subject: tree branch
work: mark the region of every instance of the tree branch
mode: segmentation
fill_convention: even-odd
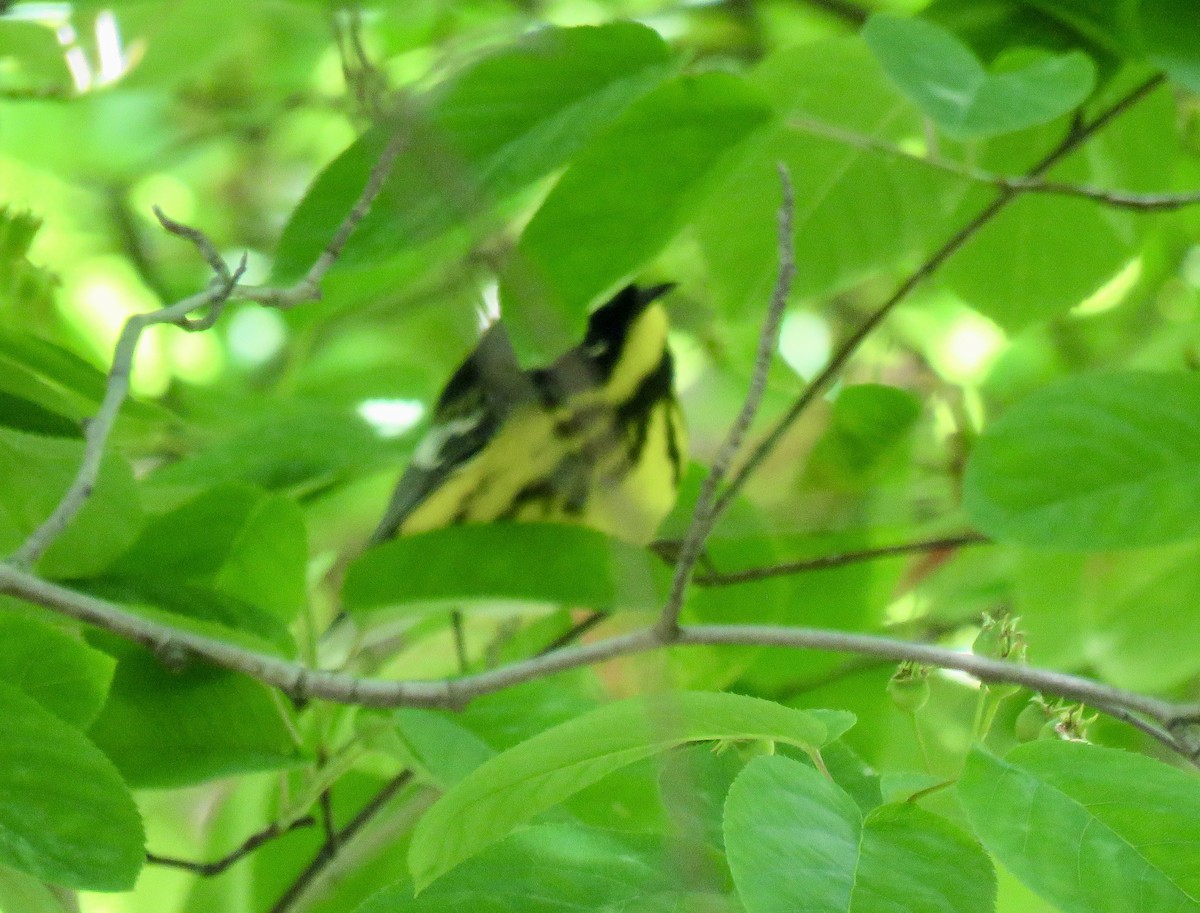
[[[293,909],[308,888],[336,858],[339,849],[347,844],[366,827],[397,793],[412,780],[412,771],[405,770],[391,779],[371,798],[345,827],[336,832],[335,839],[326,842],[319,853],[288,887],[280,898],[271,908],[270,913],[285,913]]]
[[[778,213],[778,271],[775,285],[761,330],[751,378],[743,405],[716,454],[701,488],[688,528],[676,557],[671,588],[656,629],[665,642],[673,639],[678,631],[678,621],[688,586],[707,539],[722,512],[721,504],[714,501],[718,488],[724,479],[760,406],[766,388],[769,370],[776,347],[783,314],[790,292],[795,271],[793,218],[794,214],[794,190],[788,169],[781,163],[778,167],[782,198]]]
[[[1012,202],[1028,190],[1016,186],[1000,188],[995,198],[954,234],[931,256],[902,282],[892,295],[869,316],[840,347],[826,366],[805,389],[767,435],[762,439],[739,469],[716,503],[718,511],[724,510],[763,462],[775,449],[791,426],[840,373],[863,342],[902,300],[926,279],[934,274],[944,263]],[[1027,172],[1025,179],[1039,179],[1086,140],[1138,102],[1164,82],[1164,76],[1157,75],[1144,82],[1089,122],[1075,125],[1060,142]]]
[[[296,830],[313,826],[317,821],[311,816],[306,816],[286,824],[277,821],[249,837],[237,848],[225,856],[211,862],[196,862],[146,852],[146,863],[185,870],[202,877],[212,877],[220,874],[231,866],[263,845],[277,838]]]
[[[726,586],[812,571],[829,569],[867,561],[902,555],[951,549],[975,545],[988,544],[991,540],[979,533],[965,533],[960,535],[847,552],[729,572],[711,571],[696,576],[694,582],[700,586]]]
[[[836,141],[860,149],[915,163],[978,183],[986,184],[1002,190],[1010,190],[1028,193],[1068,196],[1086,199],[1109,206],[1142,212],[1171,211],[1200,204],[1200,191],[1176,193],[1139,193],[1052,181],[1032,176],[1004,176],[934,155],[918,155],[877,137],[848,130],[835,125],[807,118],[794,118],[788,125],[799,130]]]
[[[11,565],[0,563],[0,593],[29,601],[160,651],[191,656],[247,675],[295,697],[314,698],[349,705],[381,707],[416,706],[458,709],[479,697],[571,669],[594,665],[616,658],[660,650],[672,646],[727,645],[782,647],[874,657],[893,662],[910,661],[963,672],[985,682],[1011,683],[1039,692],[1086,703],[1121,720],[1125,710],[1156,722],[1172,733],[1200,719],[1200,705],[1175,703],[1113,687],[1078,676],[984,657],[934,645],[872,635],[811,628],[763,625],[681,626],[671,642],[664,642],[656,626],[535,657],[500,668],[458,678],[438,681],[397,681],[321,671],[138,616],[114,604],[50,583]]]

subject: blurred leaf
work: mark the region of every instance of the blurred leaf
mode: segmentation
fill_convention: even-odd
[[[430,604],[441,605],[501,600],[568,604],[581,607],[653,609],[660,606],[669,584],[670,569],[650,553],[581,526],[521,522],[463,525],[398,538],[369,550],[348,567],[343,593],[346,609],[353,612],[394,605]]]
[[[89,593],[123,605],[126,609],[147,611],[159,610],[156,620],[165,621],[174,628],[180,628],[184,619],[199,621],[201,632],[228,641],[233,641],[235,632],[248,635],[246,646],[261,650],[265,641],[268,651],[289,658],[296,657],[296,644],[285,622],[261,607],[213,588],[209,583],[173,579],[168,576],[123,576],[106,574],[88,581],[84,587]]]
[[[1031,658],[1038,663],[1058,668],[1092,669],[1105,681],[1116,686],[1149,693],[1165,692],[1191,680],[1200,670],[1200,547],[1193,544],[1110,553],[1088,554],[1032,552],[1022,555],[1016,580],[1014,613],[1019,615],[1031,646]]]
[[[52,306],[52,291],[57,281],[55,274],[30,262],[27,255],[42,221],[30,213],[0,205],[0,317],[15,322],[18,317],[37,318]],[[0,22],[0,31],[7,24]],[[25,23],[7,23],[11,26]]]
[[[1195,35],[1195,5],[1187,0],[1142,0],[1137,6],[1142,35],[1151,61],[1160,67],[1177,83],[1194,92],[1200,92],[1200,44]]]
[[[936,0],[920,11],[921,18],[940,25],[968,44],[985,62],[989,62],[1005,51],[1015,48],[1037,48],[1057,52],[1076,49],[1083,50],[1094,59],[1105,56],[1106,50],[1069,25],[1026,4],[1005,0]]]
[[[77,419],[93,412],[103,397],[105,378],[101,372],[70,351],[29,334],[0,328],[0,389],[34,402],[49,410]]]
[[[82,438],[82,431],[79,424],[58,413],[45,408],[35,402],[0,391],[0,425],[19,431],[56,437]]]
[[[1031,396],[986,429],[971,456],[964,480],[964,505],[977,527],[991,537],[1035,547],[1092,550],[1143,546],[1200,537],[1200,377],[1193,374],[1124,373],[1078,377],[1055,384]]]
[[[238,45],[241,34],[248,24],[254,5],[222,0],[122,0],[115,10],[118,26],[126,43],[141,52],[132,57],[132,66],[119,83],[124,88],[161,88],[210,74]],[[83,0],[90,5],[95,0]],[[111,6],[101,1],[100,6]]]
[[[943,278],[957,295],[1008,330],[1016,332],[1032,322],[1049,319],[1078,304],[1102,287],[1138,253],[1154,218],[1100,207],[1089,201],[1034,194],[1015,200],[958,251],[943,270]],[[1159,89],[1113,122],[1088,143],[1086,154],[1073,153],[1049,172],[1048,179],[1083,185],[1112,186],[1133,192],[1161,190],[1170,180],[1179,149],[1174,127],[1175,107],[1168,91]],[[1063,124],[1057,124],[1016,135],[997,138],[981,150],[977,164],[997,174],[1019,174],[1061,139]],[[965,196],[955,219],[964,220],[987,204],[995,192],[987,187],[975,187]],[[998,262],[1007,264],[1004,270],[995,269]]]
[[[1195,874],[1200,867],[1200,790],[1194,777],[1145,757],[1077,742],[1041,741],[1017,747],[1002,760],[977,747],[970,753],[957,792],[974,829],[988,850],[1024,883],[1066,913],[1087,913],[1125,909],[1133,902],[1142,910],[1200,911]]]
[[[247,772],[285,768],[297,765],[302,759],[284,717],[283,703],[270,689],[243,675],[205,665],[190,664],[178,672],[168,670],[156,657],[139,647],[122,647],[108,701],[89,733],[133,787],[178,787]]]
[[[930,21],[877,14],[864,26],[863,37],[893,81],[949,135],[964,139],[1006,134],[1051,121],[1075,109],[1091,94],[1095,81],[1095,67],[1083,52],[1039,56],[1021,68],[989,74],[970,50],[953,35]]]
[[[293,620],[306,602],[307,548],[304,517],[293,501],[281,495],[268,494],[250,486],[234,483],[214,487],[171,512],[149,520],[140,537],[110,570],[108,575],[135,581],[140,578],[206,583],[219,592],[258,607],[285,624]]]
[[[961,192],[962,182],[914,162],[881,156],[804,130],[804,121],[813,121],[892,142],[901,142],[921,132],[919,113],[894,89],[860,39],[819,42],[777,52],[766,58],[750,76],[752,83],[764,90],[782,118],[746,154],[727,181],[707,199],[697,219],[697,233],[723,309],[734,320],[763,312],[777,272],[776,216],[780,194],[776,163],[782,160],[790,169],[796,196],[796,295],[817,296],[838,291],[878,270],[904,262],[937,241]]]
[[[546,731],[486,762],[444,795],[419,821],[409,853],[409,863],[418,891],[521,824],[610,773],[634,762],[693,741],[775,739],[812,752],[840,733],[830,731],[827,724],[844,729],[853,723],[848,714],[819,716],[758,699],[729,694],[686,692],[620,701]]]
[[[45,623],[11,614],[0,614],[0,679],[18,688],[64,721],[76,727],[85,727],[96,717],[105,701],[115,664],[111,657],[88,646],[79,639]]]
[[[581,336],[586,305],[630,276],[667,243],[736,161],[739,147],[768,122],[771,113],[762,95],[745,81],[728,73],[679,76],[632,104],[616,122],[577,155],[525,229],[501,282],[501,300],[507,304],[506,321],[518,351],[543,356],[558,353]]]
[[[367,469],[377,468],[390,455],[395,460],[396,443],[381,439],[362,418],[346,408],[331,409],[307,402],[275,403],[273,409],[186,458],[160,468],[148,477],[147,484],[158,491],[200,493],[220,484],[247,483],[271,491],[284,491],[299,497],[329,487]]]
[[[489,205],[553,170],[632,101],[664,77],[670,64],[666,46],[653,31],[633,23],[616,23],[605,26],[541,30],[513,48],[483,59],[432,95],[426,121],[404,124],[412,136],[384,190],[346,248],[337,271],[371,263],[426,242],[458,223],[474,221]],[[276,281],[294,281],[307,270],[361,192],[368,173],[387,141],[383,130],[370,130],[322,173],[296,209],[281,238],[274,274]]]
[[[38,879],[4,866],[0,866],[0,910],[22,913],[67,913],[66,909],[48,886]]]
[[[439,789],[445,790],[461,781],[476,768],[495,755],[494,751],[466,728],[445,714],[416,708],[402,708],[389,714],[391,725],[387,727],[386,740],[375,739],[371,744],[398,757],[408,769],[416,771],[418,776]]]
[[[467,909],[489,913],[619,913],[635,909],[646,913],[706,909],[693,906],[677,906],[676,897],[655,897],[673,887],[669,874],[679,863],[655,836],[620,835],[576,826],[533,826],[511,835],[437,881],[414,898],[412,885],[406,881],[380,892],[356,909],[359,913],[453,913]]]
[[[1068,25],[1118,56],[1136,55],[1139,43],[1135,17],[1139,0],[1110,0],[1104,3],[1096,3],[1091,0],[1022,0],[1028,5],[1044,12]]]
[[[21,88],[42,89],[53,89],[66,88],[71,82],[63,50],[50,26],[40,22],[5,20],[0,19],[0,59],[11,58],[15,63],[19,77],[12,81]]]
[[[49,517],[78,470],[83,454],[83,442],[68,439],[43,437],[0,427],[0,554],[15,550],[32,530]],[[132,473],[127,465],[112,453],[105,458],[95,488],[77,516],[60,537],[54,541],[38,565],[41,572],[52,577],[85,577],[99,573],[132,542],[139,530],[142,517]]]
[[[0,682],[0,821],[0,863],[63,887],[101,891],[120,891],[132,888],[144,860],[142,823],[132,797],[108,758],[79,732],[10,684]]]
[[[0,121],[5,125],[0,134],[0,154],[27,161],[38,168],[49,170],[68,180],[126,181],[161,166],[176,141],[180,124],[170,116],[168,95],[160,91],[122,89],[118,86],[59,101],[0,101]]]
[[[909,803],[884,805],[864,815],[849,794],[814,769],[787,758],[767,756],[752,760],[733,784],[725,808],[725,840],[738,893],[749,913],[802,909],[814,913],[889,913],[900,909],[910,913],[991,913],[995,903],[995,878],[989,859],[969,836],[941,818]]]
[[[876,384],[862,384],[847,387],[840,392],[833,406],[828,427],[816,444],[806,466],[806,474],[821,483],[854,488],[866,487],[878,482],[880,478],[903,461],[905,445],[911,440],[911,433],[921,412],[921,404],[913,395],[894,387]]]

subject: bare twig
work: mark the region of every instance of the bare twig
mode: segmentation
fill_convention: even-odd
[[[538,651],[539,656],[550,654],[572,644],[589,631],[610,617],[608,612],[598,610],[593,612]]]
[[[308,888],[335,859],[339,848],[350,842],[387,804],[392,798],[412,780],[412,772],[405,770],[391,779],[371,798],[348,824],[336,833],[335,839],[325,842],[316,856],[288,887],[280,898],[271,908],[270,913],[286,913],[292,909]]]
[[[989,538],[977,533],[966,533],[961,535],[924,540],[870,549],[866,549],[729,572],[712,571],[697,575],[694,581],[698,586],[727,586],[800,573],[841,567],[847,565],[902,555],[931,552],[990,543]]]
[[[1200,204],[1200,191],[1176,193],[1140,193],[1059,182],[1031,176],[1007,176],[972,167],[940,156],[915,154],[878,137],[847,130],[836,125],[806,118],[794,118],[788,124],[799,130],[830,139],[846,145],[918,164],[978,183],[987,184],[999,189],[1030,193],[1069,196],[1091,200],[1108,206],[1143,212],[1170,211]]]
[[[279,288],[275,287],[237,286],[231,298],[247,300],[282,309],[288,309],[302,303],[320,299],[320,285],[326,274],[340,256],[346,243],[368,212],[390,174],[396,159],[407,143],[403,133],[395,133],[389,140],[372,169],[360,196],[305,276],[291,287]]]
[[[154,865],[182,869],[203,877],[212,877],[220,874],[231,866],[263,845],[296,830],[313,826],[316,822],[312,816],[306,816],[289,823],[275,822],[245,840],[239,847],[220,859],[208,862],[196,862],[150,853],[146,853],[146,863]]]
[[[85,450],[76,476],[51,515],[33,531],[20,548],[7,560],[16,567],[31,567],[67,527],[90,497],[99,474],[108,438],[129,388],[134,357],[141,334],[149,326],[166,323],[178,323],[194,310],[207,306],[215,306],[229,298],[239,274],[230,274],[227,281],[158,311],[135,315],[127,320],[118,338],[104,396],[96,415],[85,425]]]
[[[90,496],[97,479],[109,437],[121,406],[128,394],[137,345],[144,330],[151,325],[172,324],[191,332],[210,328],[230,298],[252,300],[282,309],[320,297],[320,283],[340,254],[346,242],[366,214],[383,185],[404,142],[397,133],[389,141],[372,170],[362,193],[304,278],[290,288],[251,287],[237,284],[245,270],[245,257],[237,269],[230,271],[205,233],[169,219],[156,208],[155,213],[166,230],[192,242],[215,272],[214,280],[209,288],[156,311],[131,316],[126,322],[117,340],[103,400],[95,416],[86,423],[84,454],[75,478],[49,518],[36,528],[7,562],[18,569],[32,567],[77,515]],[[189,315],[208,306],[207,316],[196,320]]]
[[[660,637],[668,641],[677,634],[679,616],[687,589],[707,538],[722,512],[719,502],[715,501],[717,490],[724,479],[760,406],[766,387],[770,364],[777,345],[779,331],[795,273],[793,220],[794,212],[794,192],[790,174],[781,163],[778,167],[782,198],[778,213],[778,271],[775,285],[761,331],[750,384],[741,409],[715,456],[700,491],[689,526],[676,557],[672,584],[657,627]]]
[[[839,348],[827,365],[805,389],[765,437],[761,440],[738,470],[715,504],[719,510],[725,509],[762,463],[774,450],[792,425],[839,374],[864,341],[902,300],[926,279],[935,273],[945,262],[1013,201],[1026,191],[1017,187],[1002,187],[993,200],[956,232],[932,255],[902,282],[889,298],[874,311],[866,319]],[[1091,121],[1077,123],[1059,143],[1028,171],[1026,179],[1039,179],[1086,140],[1130,108],[1163,83],[1164,77],[1157,75],[1142,83]]]

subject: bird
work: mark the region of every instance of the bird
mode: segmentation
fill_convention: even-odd
[[[667,341],[668,319],[661,300],[675,285],[639,286],[630,284],[590,314],[582,342],[545,367],[522,369],[501,321],[493,322],[438,396],[430,428],[418,444],[368,545],[460,524],[511,521],[540,521],[580,524],[634,544],[648,544],[675,503],[686,462],[686,430],[674,387],[674,364]]]

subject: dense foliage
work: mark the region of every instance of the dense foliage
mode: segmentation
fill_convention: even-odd
[[[1200,911],[1200,793],[1191,705],[1200,692],[1200,54],[1194,0],[781,0],[680,3],[655,0],[383,0],[362,6],[279,0],[0,2],[0,556],[0,683],[0,912],[221,911],[864,911],[1062,913]],[[362,550],[444,380],[478,338],[480,308],[497,304],[526,363],[546,362],[579,337],[589,306],[628,280],[678,282],[669,302],[678,386],[690,427],[692,466],[658,547],[639,548],[582,528],[503,524],[445,529]],[[779,266],[780,163],[794,186],[795,276],[767,389],[681,613],[690,642],[645,640],[665,602],[706,470],[745,398]],[[94,486],[30,569],[19,560],[78,474],[106,397],[126,378],[112,351],[127,318],[204,293],[212,327],[153,325],[143,334]],[[403,140],[388,179],[313,299],[287,308],[220,291],[244,255],[243,283],[286,287],[302,278],[346,219],[393,136]],[[374,701],[355,688],[324,701],[317,669],[397,682],[460,681],[463,707],[440,709],[432,683]],[[229,267],[157,221],[151,207],[204,233]],[[985,684],[964,673],[974,656],[1011,662]],[[807,629],[887,636],[888,641],[805,640]],[[742,486],[737,468],[766,440]]]

